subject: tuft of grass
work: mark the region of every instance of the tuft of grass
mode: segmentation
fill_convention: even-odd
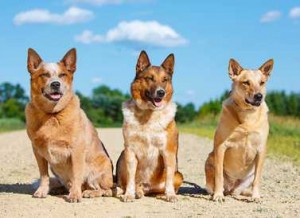
[[[300,119],[292,117],[282,117],[271,115],[269,116],[270,128],[270,132],[268,140],[268,155],[279,157],[287,158],[300,165]],[[219,116],[205,116],[207,117],[201,117],[198,121],[194,121],[191,123],[178,125],[181,132],[196,134],[203,137],[207,137],[213,140],[214,133],[218,122]]]
[[[3,132],[11,131],[16,130],[24,129],[25,127],[25,123],[21,120],[14,118],[1,118],[0,121],[0,133]]]

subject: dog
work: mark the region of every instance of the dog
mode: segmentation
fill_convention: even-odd
[[[102,142],[99,140],[97,132],[81,108],[79,99],[74,93],[72,89],[73,76],[76,69],[76,51],[74,48],[68,51],[61,61],[57,63],[47,63],[43,61],[36,51],[30,48],[28,52],[27,66],[31,79],[31,100],[27,105],[25,111],[27,132],[32,144],[33,151],[37,162],[40,174],[40,183],[38,188],[33,195],[33,197],[40,198],[45,198],[49,192],[49,181],[48,164],[53,173],[61,183],[69,192],[67,199],[70,202],[80,202],[83,197],[95,197],[109,194],[113,185],[113,167],[109,156]]]
[[[124,142],[125,148],[118,159],[116,169],[117,185],[121,190],[121,200],[125,202],[129,202],[146,195],[155,194],[159,195],[169,202],[173,202],[177,200],[176,194],[183,181],[183,176],[178,170],[178,163],[177,159],[178,147],[178,132],[175,121],[176,105],[172,100],[173,90],[172,83],[172,79],[174,67],[174,55],[170,54],[160,66],[152,66],[146,52],[142,51],[139,56],[136,66],[136,75],[134,80],[131,84],[131,91],[132,99],[123,103],[123,114],[124,118],[123,129]]]
[[[252,187],[252,191],[251,195],[253,200],[260,200],[259,186],[266,150],[266,145],[269,131],[268,114],[268,108],[265,101],[266,89],[266,83],[273,68],[273,60],[271,59],[266,62],[257,70],[253,70],[243,69],[237,61],[232,58],[229,62],[229,75],[232,80],[232,89],[229,97],[223,102],[220,120],[214,136],[214,146],[213,150],[209,155],[205,165],[206,181],[206,186],[208,193],[213,194],[212,199],[219,202],[224,201],[224,195],[230,194],[234,196],[242,195],[246,195],[247,189]]]

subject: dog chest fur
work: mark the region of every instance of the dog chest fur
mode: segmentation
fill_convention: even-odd
[[[155,111],[148,111],[142,110],[137,108],[135,103],[132,99],[123,104],[123,108],[124,122],[123,131],[125,142],[125,147],[131,149],[135,154],[138,161],[138,169],[144,169],[137,174],[137,182],[147,183],[150,182],[151,177],[159,162],[160,152],[166,148],[167,142],[167,127],[174,119],[176,111],[176,104],[171,102],[164,109]]]
[[[125,146],[136,147],[137,152],[146,152],[153,147],[159,149],[164,149],[167,143],[167,133],[166,129],[170,122],[174,119],[176,111],[176,104],[171,102],[164,109],[155,111],[146,111],[138,109],[135,104],[134,100],[129,100],[123,104],[124,126],[123,132],[125,140]]]
[[[72,146],[75,146],[75,141],[71,136],[77,132],[79,127],[74,126],[72,123],[79,119],[84,120],[80,111],[81,110],[75,110],[74,109],[72,113],[68,113],[68,108],[58,114],[46,114],[37,110],[35,106],[30,103],[26,108],[27,120],[27,129],[29,136],[33,142],[33,146],[38,147],[37,150],[50,164],[65,164],[68,160],[71,154]],[[74,106],[74,102],[71,102],[70,105]],[[74,99],[76,105],[77,98]],[[39,122],[34,122],[35,120],[39,120]],[[78,137],[77,141],[80,140]]]

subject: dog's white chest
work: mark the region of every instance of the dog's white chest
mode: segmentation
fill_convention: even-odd
[[[148,119],[146,119],[146,122],[141,122],[137,117],[136,112],[137,114],[136,108],[133,101],[129,101],[124,103],[123,108],[124,121],[123,132],[126,146],[129,146],[139,153],[150,154],[152,153],[155,157],[155,148],[159,150],[165,148],[167,141],[167,133],[166,129],[170,122],[174,119],[176,111],[176,105],[173,103],[171,103],[162,110],[158,111],[154,111]]]

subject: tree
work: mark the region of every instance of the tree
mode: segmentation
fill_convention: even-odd
[[[178,103],[176,104],[179,106],[177,106],[176,121],[180,123],[185,123],[190,122],[194,120],[197,113],[195,109],[195,107],[193,103],[189,103],[185,105],[184,106]]]
[[[17,118],[22,120],[25,121],[25,117],[24,112],[25,106],[28,101],[28,96],[26,96],[25,91],[19,84],[15,85],[11,84],[7,82],[3,82],[5,83],[0,84],[0,118]]]

